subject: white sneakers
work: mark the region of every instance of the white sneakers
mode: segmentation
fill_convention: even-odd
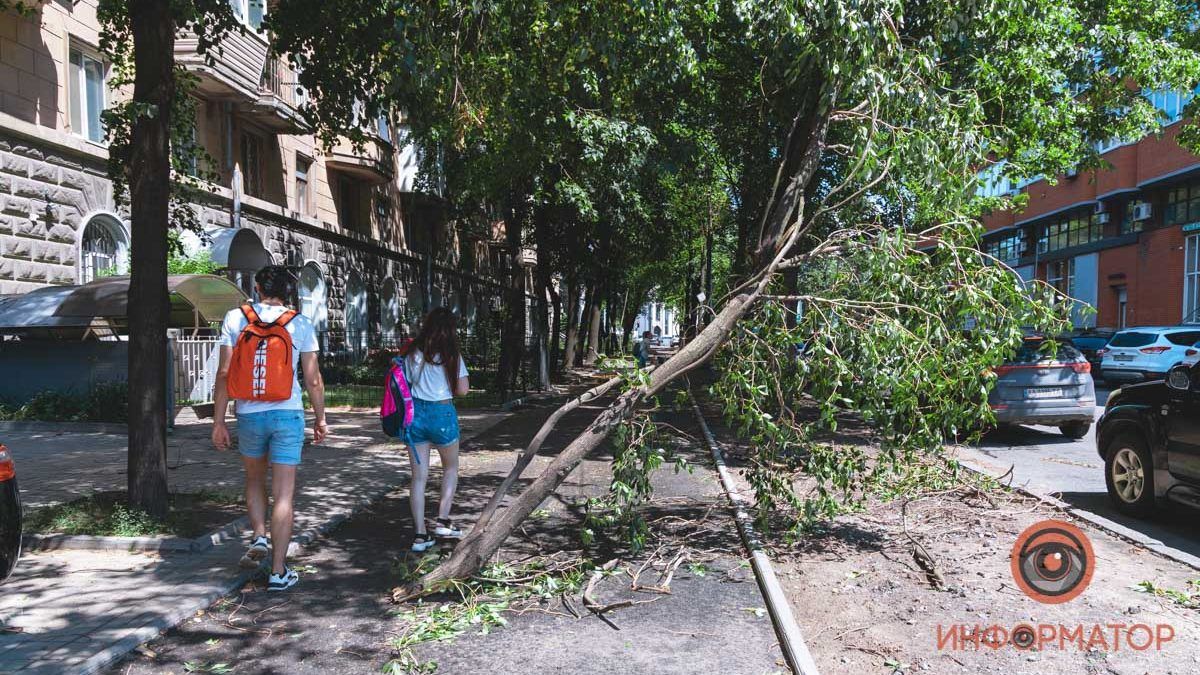
[[[258,536],[253,541],[239,562],[241,567],[247,569],[254,569],[259,567],[263,559],[265,559],[269,552],[270,545],[266,536]]]
[[[268,592],[275,592],[287,590],[293,586],[298,582],[298,574],[289,567],[285,567],[283,574],[272,573],[268,580]]]

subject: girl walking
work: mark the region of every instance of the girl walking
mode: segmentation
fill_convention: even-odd
[[[431,311],[425,318],[420,332],[408,347],[404,357],[414,406],[414,418],[406,433],[406,442],[410,447],[412,478],[410,505],[416,532],[411,549],[415,552],[426,551],[435,541],[427,533],[425,518],[425,490],[428,479],[431,448],[437,448],[443,472],[435,533],[438,537],[460,537],[462,533],[449,518],[458,478],[459,424],[452,397],[468,394],[469,386],[467,367],[462,357],[457,340],[455,317],[449,309],[441,307]]]

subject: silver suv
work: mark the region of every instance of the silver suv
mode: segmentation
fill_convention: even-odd
[[[1057,426],[1065,436],[1077,439],[1086,435],[1094,419],[1095,391],[1089,363],[1080,351],[1068,343],[1035,336],[1026,339],[1013,359],[992,370],[998,378],[989,396],[989,403],[998,423]]]

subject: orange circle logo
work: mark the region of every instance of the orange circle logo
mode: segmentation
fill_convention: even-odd
[[[1019,588],[1030,597],[1045,604],[1057,604],[1069,601],[1081,594],[1091,581],[1094,570],[1095,558],[1091,543],[1081,530],[1073,524],[1056,520],[1045,520],[1034,524],[1021,533],[1012,549],[1011,566],[1013,576]]]

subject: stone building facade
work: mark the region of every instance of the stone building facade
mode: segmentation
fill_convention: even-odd
[[[364,347],[376,335],[393,335],[430,306],[453,305],[471,325],[497,306],[503,232],[468,238],[444,220],[440,197],[417,189],[418,157],[396,115],[364,122],[370,140],[362,149],[345,142],[326,148],[304,129],[298,110],[305,96],[286,64],[269,56],[266,39],[258,29],[266,3],[233,3],[248,30],[226,37],[215,63],[207,63],[195,53],[195,41],[181,35],[175,59],[197,75],[195,139],[212,159],[203,169],[219,178],[194,200],[205,234],[184,237],[191,251],[206,250],[229,277],[250,292],[252,272],[266,263],[285,264],[296,269],[300,282],[299,307],[324,331],[343,336],[347,344]],[[41,2],[32,18],[0,12],[0,295],[22,293],[42,286],[85,283],[97,276],[124,272],[131,244],[127,216],[118,205],[106,173],[107,154],[99,112],[125,94],[108,87],[109,67],[99,54],[95,0]]]

